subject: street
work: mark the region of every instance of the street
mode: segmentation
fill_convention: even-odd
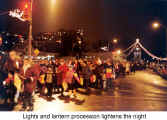
[[[42,112],[47,111],[101,111],[159,111],[163,111],[167,110],[167,81],[151,71],[152,70],[149,70],[145,71],[139,71],[134,74],[129,75],[124,78],[125,77],[119,78],[117,79],[119,84],[115,89],[104,92],[105,91],[91,89],[91,92],[87,92],[83,90],[82,89],[78,90],[78,94],[77,98],[70,99],[68,98],[62,98],[57,95],[54,95],[54,100],[50,101],[48,101],[42,98],[39,98],[38,95],[35,96],[34,111]],[[15,107],[15,111],[19,111],[21,108],[20,104]]]

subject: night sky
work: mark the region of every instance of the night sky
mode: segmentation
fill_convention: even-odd
[[[70,29],[81,27],[85,29],[87,35],[89,40],[88,42],[92,45],[96,45],[98,40],[104,39],[111,40],[115,37],[120,38],[120,47],[123,48],[134,42],[137,36],[141,38],[141,42],[142,42],[144,46],[151,50],[154,54],[159,55],[165,55],[165,29],[160,29],[156,31],[151,29],[150,25],[152,21],[156,20],[160,20],[164,25],[167,25],[167,0],[57,0],[55,6],[51,6],[50,0],[34,0],[33,23],[33,33],[52,31],[56,31],[61,28]],[[0,16],[0,30],[13,32],[14,33],[27,33],[27,24],[23,23],[8,16]],[[12,8],[16,8],[20,5],[19,2],[24,0],[1,0],[0,7],[0,11],[8,10]]]

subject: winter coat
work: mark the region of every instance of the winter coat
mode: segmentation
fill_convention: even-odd
[[[81,73],[83,77],[83,78],[88,79],[90,79],[91,75],[93,74],[89,67],[90,66],[84,66],[82,69],[82,73]]]
[[[74,70],[68,70],[65,75],[64,82],[71,84],[73,83]]]
[[[24,80],[24,91],[31,93],[35,90],[37,82],[38,78],[39,80],[41,70],[40,67],[40,65],[36,64],[34,65],[27,70],[26,73],[26,78],[28,79]]]
[[[68,67],[65,65],[61,65],[58,67],[58,71],[57,78],[58,78],[57,83],[58,85],[62,85],[63,82],[65,78],[66,72],[68,71]]]

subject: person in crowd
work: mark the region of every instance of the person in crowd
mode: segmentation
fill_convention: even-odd
[[[51,99],[52,98],[53,86],[53,70],[51,66],[48,66],[48,68],[46,74],[46,85],[48,92],[47,90],[47,95],[48,99]]]
[[[54,93],[58,93],[58,87],[57,82],[58,78],[57,80],[57,74],[58,70],[57,70],[60,64],[59,63],[58,59],[54,60],[56,61],[53,61],[53,89]]]
[[[33,96],[32,95],[33,91],[34,87],[33,89],[34,85],[33,86],[34,82],[33,78],[26,78],[26,80],[24,80],[24,92],[23,105],[23,109],[24,111],[28,109],[28,111],[32,111],[33,109]]]
[[[135,73],[137,68],[137,64],[136,63],[132,63],[131,68],[132,73]]]
[[[34,95],[37,84],[37,80],[39,79],[41,71],[41,68],[39,64],[33,64],[31,60],[30,62],[29,60],[31,67],[28,68],[25,74],[25,78],[27,79],[25,79],[23,84],[24,84],[23,100],[23,105],[22,109],[25,110],[32,111],[34,108],[33,99],[33,95]]]
[[[10,53],[9,51],[9,56],[5,63],[4,68],[6,72],[7,72],[11,71],[15,73],[17,69],[16,59],[17,57],[16,56],[16,52],[15,51],[11,51]]]
[[[45,87],[46,89],[45,85],[46,81],[45,83],[46,77],[46,73],[45,72],[41,72],[40,75],[38,82],[38,89],[40,94],[40,98],[41,97],[45,95]]]
[[[120,75],[119,62],[117,64],[116,62],[114,66],[115,70],[115,78],[116,78]]]
[[[97,89],[102,89],[107,90],[114,87],[114,83],[113,80],[121,75],[128,75],[124,73],[134,72],[137,70],[141,70],[145,69],[144,62],[131,62],[131,63],[123,61],[114,61],[111,59],[105,59],[103,60],[99,58],[95,59],[94,58],[90,59],[75,59],[71,60],[67,58],[68,59],[59,59],[61,60],[55,59],[54,61],[42,60],[36,63],[28,59],[23,60],[19,57],[15,51],[11,51],[8,58],[0,54],[0,79],[4,77],[5,81],[0,81],[0,89],[2,91],[1,86],[6,88],[6,96],[5,101],[11,104],[23,102],[22,110],[26,110],[31,111],[33,110],[33,97],[37,94],[36,90],[40,91],[39,92],[39,97],[44,97],[42,96],[47,95],[48,100],[52,100],[51,99],[54,93],[61,94],[61,96],[64,96],[64,92],[68,92],[68,96],[71,98],[77,96],[76,92],[78,88],[89,90],[94,88]],[[150,68],[153,69],[160,68],[156,71],[167,74],[165,66],[156,65],[155,63],[150,63]],[[5,79],[4,75],[1,73],[7,74]],[[23,99],[19,99],[20,98],[21,95]]]
[[[96,68],[95,63],[94,65],[92,61],[88,61],[87,63],[92,74],[91,73],[90,80],[90,87],[93,88],[95,87],[95,85],[97,78],[95,72],[95,66]]]
[[[96,76],[95,88],[100,89],[104,88],[103,87],[103,86],[102,83],[103,85],[102,77],[103,73],[102,75],[104,68],[104,67],[102,63],[100,58],[99,58],[94,62],[96,62],[96,66],[94,72]]]
[[[64,96],[63,92],[64,94],[64,91],[63,84],[66,73],[68,70],[68,68],[64,60],[65,59],[61,59],[60,61],[60,65],[57,70],[58,73],[57,76],[58,74],[57,79],[57,84],[59,89],[61,89],[60,94],[61,92],[61,96]]]
[[[130,63],[128,62],[126,62],[125,67],[125,73],[128,74],[130,73]]]
[[[7,93],[5,97],[5,103],[8,103],[8,99],[10,102],[9,103],[10,105],[14,105],[15,101],[14,103],[14,99],[16,92],[16,88],[14,84],[14,72],[10,71],[9,70],[8,77],[3,83],[6,89],[6,93]]]
[[[4,98],[6,95],[5,94],[5,90],[3,84],[3,82],[8,76],[7,70],[6,72],[4,68],[5,68],[4,65],[5,67],[5,63],[8,57],[6,53],[2,52],[0,52],[0,92],[1,90],[0,94],[0,98]]]
[[[88,90],[88,89],[90,86],[90,78],[92,74],[92,72],[89,67],[87,63],[87,61],[84,61],[82,64],[82,73],[81,71],[84,81],[84,85],[83,83],[84,88]]]
[[[75,80],[74,76],[75,70],[74,72],[74,67],[70,62],[68,65],[68,69],[65,75],[65,77],[64,82],[67,83],[68,87],[68,92],[69,90],[68,95],[70,97],[76,97],[76,92],[75,87],[76,89],[75,84]]]
[[[106,86],[105,90],[107,90],[111,88],[112,88],[112,81],[114,77],[114,70],[113,66],[110,61],[110,59],[108,59],[105,66],[104,65],[105,76],[107,81],[106,82]]]
[[[20,58],[18,57],[16,52],[15,51],[11,51],[10,53],[9,51],[9,57],[6,62],[4,68],[7,72],[8,74],[9,72],[9,71],[14,73],[14,84],[17,89],[17,91],[15,97],[15,101],[17,104],[19,97],[19,96],[21,89],[21,83],[22,83],[20,78],[19,75],[19,71],[21,64]]]
[[[46,88],[47,90],[46,86],[46,82],[44,81],[46,81],[46,77],[47,69],[48,69],[45,63],[46,62],[42,60],[42,62],[41,60],[39,64],[41,69],[39,80],[38,78],[37,85],[38,91],[40,95],[38,95],[42,97],[43,95],[44,97],[47,91]]]

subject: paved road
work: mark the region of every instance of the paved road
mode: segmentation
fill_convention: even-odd
[[[42,111],[40,112],[47,111],[99,111],[150,111],[156,111],[163,110],[161,111],[167,110],[167,81],[151,71],[139,71],[135,73],[135,74],[124,77],[117,79],[119,86],[116,88],[107,92],[92,89],[92,91],[88,93],[86,91],[82,90],[78,93],[78,95],[77,99],[71,99],[58,97],[56,94],[54,97],[55,98],[53,101],[49,102],[43,98],[39,98],[37,94],[35,97],[35,103],[34,111]],[[16,111],[20,109],[20,108],[19,104],[15,109]]]

